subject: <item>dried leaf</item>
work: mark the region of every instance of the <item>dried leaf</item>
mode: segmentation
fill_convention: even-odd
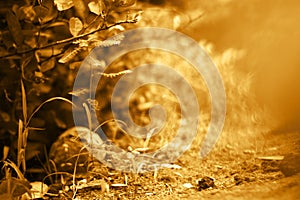
[[[48,71],[54,68],[56,63],[55,64],[56,59],[54,57],[42,63],[39,68],[41,69],[39,70],[43,73]]]
[[[71,19],[70,17],[69,24],[69,29],[71,33],[73,36],[77,36],[82,29],[83,27],[83,25],[80,19],[76,17],[72,17]]]
[[[16,15],[13,14],[12,11],[8,11],[6,17],[6,18],[8,25],[9,30],[16,44],[19,46],[23,43],[24,39],[24,36],[22,32],[21,26]]]
[[[61,11],[69,9],[74,6],[73,0],[54,0],[54,4],[56,5],[58,10]]]

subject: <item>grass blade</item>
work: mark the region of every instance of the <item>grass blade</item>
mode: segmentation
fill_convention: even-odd
[[[43,106],[47,103],[57,100],[61,100],[65,102],[69,103],[74,106],[76,105],[74,104],[73,103],[73,102],[65,98],[61,97],[54,97],[52,98],[51,98],[45,101],[41,104],[33,111],[28,120],[26,125],[24,126],[27,127],[28,127],[29,124],[34,115],[39,111],[42,107]]]
[[[23,118],[24,124],[28,123],[27,122],[27,105],[26,94],[24,85],[22,79],[21,81],[21,88],[22,98],[22,102]]]

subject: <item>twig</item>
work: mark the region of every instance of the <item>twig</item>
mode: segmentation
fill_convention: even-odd
[[[39,50],[48,48],[71,42],[82,38],[100,31],[107,30],[118,25],[124,24],[128,24],[135,23],[138,21],[134,19],[135,20],[129,20],[118,22],[112,25],[108,26],[101,27],[95,30],[88,33],[82,34],[75,37],[73,37],[57,41],[46,45],[41,47],[38,47],[23,51],[9,54],[2,56],[0,56],[0,59],[11,57],[13,56],[25,54]]]

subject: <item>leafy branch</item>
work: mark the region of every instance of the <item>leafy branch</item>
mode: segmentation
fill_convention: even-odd
[[[54,42],[41,47],[38,47],[23,51],[9,54],[2,56],[0,56],[0,59],[2,59],[18,55],[21,55],[33,52],[39,50],[46,49],[51,47],[56,46],[67,43],[69,43],[93,34],[97,32],[107,30],[111,28],[115,27],[119,25],[126,24],[133,24],[137,22],[138,20],[136,19],[132,19],[134,20],[129,20],[117,22],[111,25],[107,26],[102,26],[97,29],[90,32],[86,33],[80,35],[65,39]]]
[[[81,63],[94,47],[101,46],[111,46],[119,43],[121,38],[108,39],[122,31],[130,24],[134,24],[138,21],[141,10],[132,8],[136,0],[44,0],[42,1],[22,1],[7,5],[4,12],[0,12],[1,25],[0,38],[0,59],[1,63],[0,72],[0,97],[3,101],[0,106],[0,137],[6,139],[12,144],[19,144],[7,150],[3,159],[12,159],[16,164],[17,168],[22,168],[22,172],[26,172],[26,162],[36,156],[42,156],[44,149],[32,150],[31,142],[26,143],[29,136],[37,131],[54,134],[52,139],[43,140],[45,136],[41,133],[37,138],[41,141],[41,146],[48,145],[62,129],[66,129],[73,124],[70,106],[59,106],[55,104],[50,104],[44,107],[45,104],[54,100],[62,100],[71,104],[69,92],[72,91],[73,83],[78,69]],[[104,74],[108,77],[114,77],[117,73],[112,74]]]

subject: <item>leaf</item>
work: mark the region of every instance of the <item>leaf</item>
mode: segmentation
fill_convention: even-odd
[[[98,1],[94,2],[96,1],[91,1],[88,5],[90,11],[95,14],[98,15],[102,14],[103,10],[105,10],[105,6],[103,2],[104,1]]]
[[[70,17],[69,24],[69,29],[71,33],[73,36],[77,36],[82,29],[83,27],[83,25],[80,19],[76,17],[72,17],[71,19]]]
[[[13,14],[12,11],[8,11],[6,17],[6,18],[8,25],[9,30],[16,44],[19,46],[23,43],[24,39],[24,36],[22,32],[21,26],[16,15]]]
[[[69,9],[74,6],[73,0],[54,0],[54,4],[56,5],[58,10],[61,11],[63,11]]]
[[[92,21],[85,30],[85,33],[91,33],[93,31],[100,29],[103,25],[105,21],[106,20],[102,17],[96,17],[94,21],[93,19],[93,23]],[[89,37],[93,36],[91,35],[87,36]]]
[[[43,0],[39,6],[35,6],[34,9],[36,13],[40,23],[43,24],[44,24],[52,20],[56,17],[58,13],[56,7],[55,9],[53,0]]]
[[[40,71],[43,73],[48,71],[54,68],[56,63],[55,62],[56,60],[53,56],[52,58],[48,60],[43,62],[39,67]]]

